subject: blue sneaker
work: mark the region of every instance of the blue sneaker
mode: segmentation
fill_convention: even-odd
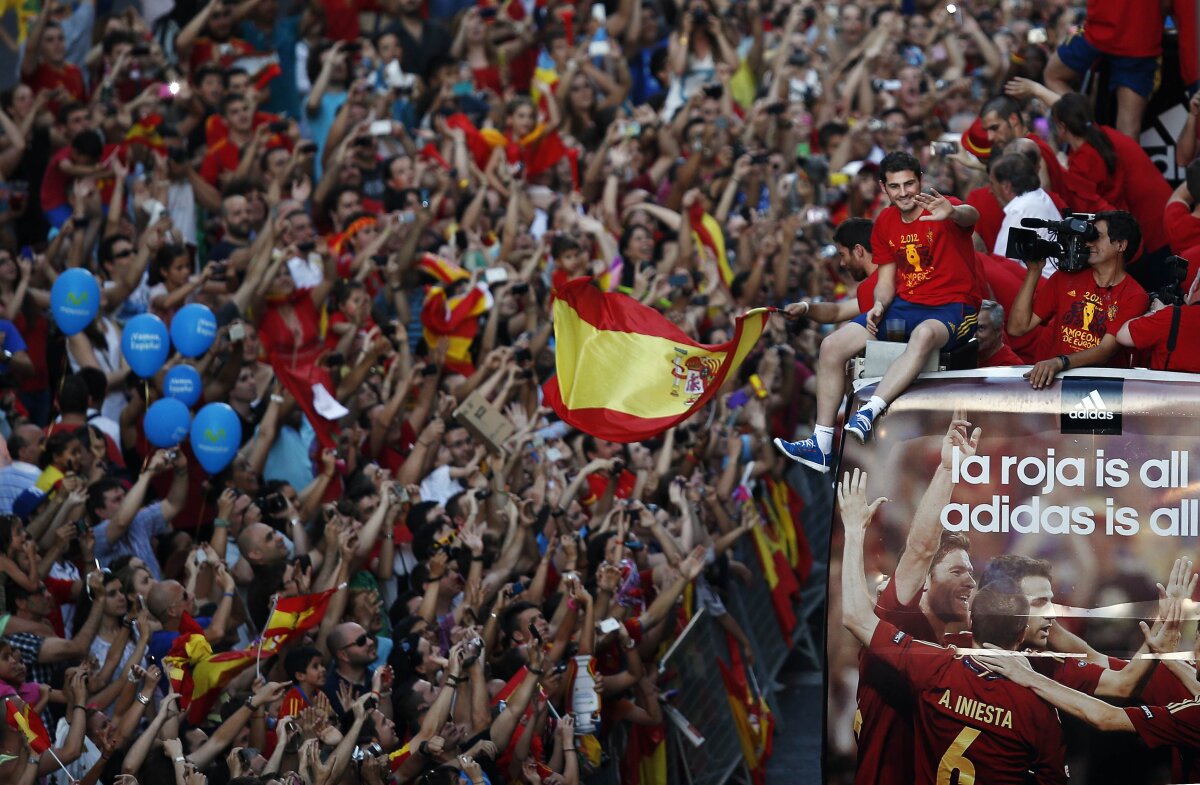
[[[777,449],[790,459],[822,473],[828,473],[831,468],[831,457],[819,447],[814,436],[801,441],[789,442],[776,437],[773,442]]]
[[[864,407],[859,409],[844,426],[844,430],[854,435],[861,443],[865,444],[871,432],[876,415],[869,409]]]

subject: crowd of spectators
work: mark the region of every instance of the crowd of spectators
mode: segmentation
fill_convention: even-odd
[[[526,0],[155,1],[45,0],[36,16],[17,15],[21,81],[0,95],[0,429],[0,700],[43,717],[54,748],[38,755],[11,726],[0,727],[0,781],[29,785],[42,778],[105,785],[157,782],[313,785],[358,782],[584,783],[598,767],[624,765],[603,743],[612,726],[661,727],[665,714],[656,658],[701,604],[754,656],[721,599],[760,572],[733,555],[756,519],[732,498],[738,484],[787,477],[788,464],[770,446],[812,426],[817,351],[825,326],[855,315],[872,271],[869,223],[885,206],[877,165],[890,152],[915,154],[928,185],[976,207],[975,260],[989,296],[979,334],[984,361],[1058,364],[1062,351],[1037,326],[1063,315],[1039,307],[1043,268],[1006,258],[1006,232],[1023,217],[1058,217],[1064,210],[1132,212],[1105,264],[1157,272],[1172,251],[1190,260],[1184,292],[1200,267],[1200,161],[1193,161],[1200,99],[1193,98],[1177,152],[1187,180],[1173,190],[1133,138],[1156,80],[1166,17],[1184,41],[1195,40],[1185,3],[1095,2],[782,2],[778,0]],[[540,403],[539,386],[555,371],[551,309],[555,288],[582,274],[653,307],[701,342],[722,343],[738,309],[806,301],[803,318],[773,317],[763,341],[707,412],[653,440],[622,446],[570,430]],[[162,373],[139,379],[122,354],[122,326],[143,312],[169,321],[188,303],[208,305],[221,325],[211,350],[196,360],[206,401],[227,401],[242,422],[242,447],[226,470],[209,477],[187,446],[155,451],[141,429],[148,405],[163,396]],[[203,723],[185,719],[165,655],[197,624],[213,650],[243,649],[261,634],[274,600],[334,591],[320,626],[233,681]],[[67,338],[50,315],[50,288],[68,267],[90,269],[102,290],[93,324]],[[516,429],[502,450],[475,436],[453,414],[468,396],[487,399]],[[572,715],[580,673],[593,671],[602,706],[597,750]],[[1100,123],[1078,80],[1103,63],[1115,127]],[[1123,323],[1087,312],[1074,326],[1114,342]],[[692,232],[707,214],[722,228],[725,255]],[[1152,347],[1152,330],[1131,325],[1121,343]],[[1095,364],[1131,362],[1117,350],[1087,355]],[[1200,364],[1181,342],[1171,367]],[[1194,57],[1183,53],[1183,82],[1196,82]]]

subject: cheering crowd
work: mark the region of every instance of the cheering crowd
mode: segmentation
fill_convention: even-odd
[[[1133,0],[1057,3],[803,2],[702,0],[278,2],[44,2],[37,15],[10,12],[3,44],[19,50],[20,82],[0,95],[0,432],[6,446],[0,462],[0,782],[326,785],[356,782],[582,783],[618,771],[623,782],[665,783],[663,740],[673,685],[658,661],[701,606],[730,638],[730,657],[753,669],[756,651],[723,600],[769,574],[781,630],[790,637],[799,587],[824,561],[829,515],[772,441],[812,437],[826,471],[844,358],[821,343],[834,323],[883,324],[878,271],[894,262],[874,225],[889,206],[958,226],[954,241],[909,240],[914,270],[931,274],[945,253],[972,276],[953,338],[977,337],[980,365],[1030,364],[1034,387],[1048,386],[1062,367],[1131,363],[1118,344],[1158,353],[1164,325],[1136,319],[1164,281],[1187,293],[1200,263],[1200,161],[1193,162],[1200,98],[1193,98],[1177,154],[1187,180],[1174,190],[1133,139],[1156,83],[1164,11]],[[628,445],[581,432],[541,396],[564,339],[552,329],[557,292],[582,276],[640,303],[702,345],[729,342],[741,310],[775,305],[758,346],[686,422]],[[1008,233],[1024,216],[1058,220],[1068,209],[1102,215],[1097,288],[1129,281],[1120,302],[1063,303],[1061,280],[1041,261],[1008,259]],[[1103,62],[1113,127],[1101,123],[1079,80]],[[484,406],[512,426],[502,441],[489,438],[463,410]],[[1169,367],[1200,371],[1195,341],[1172,344]],[[1195,40],[1186,2],[1176,2],[1180,41]],[[1196,82],[1195,52],[1181,46],[1184,83]],[[188,387],[179,435],[167,405]]]

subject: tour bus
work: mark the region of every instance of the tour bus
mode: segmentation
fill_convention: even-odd
[[[855,468],[867,472],[867,500],[885,497],[867,532],[864,550],[868,588],[880,592],[897,566],[922,496],[940,465],[952,475],[951,492],[932,510],[942,531],[966,536],[973,579],[950,593],[949,603],[964,602],[991,559],[1003,554],[1018,554],[1049,563],[1054,605],[1043,610],[1036,623],[1052,623],[1090,646],[1092,659],[1120,669],[1144,642],[1138,621],[1153,623],[1158,607],[1158,584],[1165,584],[1177,557],[1200,557],[1200,460],[1191,458],[1200,432],[1200,383],[1194,375],[1141,370],[1079,369],[1061,374],[1049,388],[1034,390],[1019,367],[923,373],[888,409],[865,444],[845,438],[834,482]],[[827,628],[826,776],[829,782],[852,782],[862,717],[856,700],[860,646],[842,625],[840,594],[843,530],[836,508],[833,514]],[[1131,733],[1100,733],[1062,713],[1068,767],[1073,781],[1127,783],[1182,782],[1178,758],[1173,771],[1170,748],[1150,749]],[[942,764],[946,782],[972,782],[970,745],[946,752],[959,763]],[[946,437],[956,416],[970,422],[966,437],[980,429],[975,449],[958,449]],[[857,380],[846,411],[853,411],[872,395],[879,378]],[[973,640],[950,619],[943,644],[969,650]],[[1185,624],[1180,657],[1192,657],[1195,622]],[[1053,651],[1041,654],[1086,661],[1087,653]],[[989,732],[986,724],[964,717],[971,734]]]

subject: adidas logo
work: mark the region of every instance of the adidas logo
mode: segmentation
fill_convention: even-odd
[[[1068,418],[1078,420],[1114,420],[1114,413],[1104,402],[1097,389],[1094,389],[1066,413]]]

